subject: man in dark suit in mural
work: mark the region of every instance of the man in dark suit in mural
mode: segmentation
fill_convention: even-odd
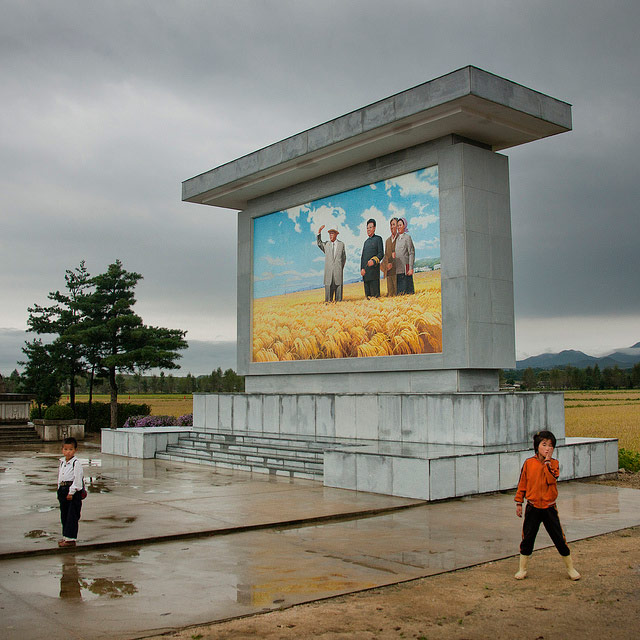
[[[343,275],[343,271],[346,260],[345,244],[337,239],[338,231],[335,229],[329,229],[329,241],[322,241],[321,237],[321,233],[325,225],[323,225],[318,229],[317,240],[318,247],[325,253],[324,285],[325,287],[325,302],[336,301],[342,301]]]
[[[380,262],[384,255],[384,250],[382,238],[375,234],[376,226],[376,221],[370,218],[367,222],[367,233],[368,237],[365,241],[362,252],[361,261],[361,274],[363,278],[365,295],[367,299],[374,297],[380,297]]]

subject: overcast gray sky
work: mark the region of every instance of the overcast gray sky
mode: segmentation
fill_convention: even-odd
[[[640,341],[640,288],[638,284],[640,103],[640,48],[637,43],[640,9],[638,1],[546,0],[542,1],[358,0],[109,1],[0,0],[0,328],[25,329],[28,305],[46,302],[46,293],[64,286],[64,272],[84,259],[93,275],[118,258],[145,277],[137,288],[138,311],[149,324],[185,329],[190,340],[233,340],[235,336],[236,212],[180,202],[181,181],[293,134],[466,65],[471,64],[573,104],[574,131],[504,152],[510,157],[518,357],[571,347],[596,355]]]

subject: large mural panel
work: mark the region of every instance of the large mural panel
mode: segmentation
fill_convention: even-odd
[[[434,166],[367,185],[253,219],[253,294],[252,361],[265,362],[438,353],[442,351],[442,320],[438,167]],[[390,228],[398,218],[397,229],[405,232],[392,236]],[[394,281],[399,291],[393,296]]]

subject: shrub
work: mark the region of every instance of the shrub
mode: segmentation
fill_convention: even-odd
[[[632,472],[640,472],[640,453],[631,451],[624,448],[619,448],[619,461],[618,466]]]
[[[125,426],[136,427],[152,427],[173,426],[177,426],[177,419],[173,416],[163,415],[154,416],[150,415],[144,416],[136,416],[129,420],[125,424]]]
[[[32,421],[35,419],[42,419],[44,415],[44,407],[41,407],[37,405],[34,405],[30,410],[30,420]]]
[[[177,421],[177,425],[180,426],[193,426],[193,415],[191,412],[190,414],[186,414],[179,417],[178,417]]]
[[[75,417],[73,411],[69,405],[54,404],[46,408],[44,414],[44,418],[48,420],[71,420]]]

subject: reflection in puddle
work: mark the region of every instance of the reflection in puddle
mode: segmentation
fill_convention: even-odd
[[[81,593],[81,584],[79,572],[74,555],[69,555],[64,557],[62,568],[62,573],[60,579],[60,586],[59,597],[63,599],[74,599],[79,600],[82,598]]]
[[[105,578],[98,578],[88,581],[81,581],[82,587],[87,589],[96,595],[105,596],[112,598],[119,598],[137,593],[138,589],[133,583],[117,580],[112,580]]]
[[[111,492],[111,488],[108,487],[104,479],[100,477],[92,477],[88,476],[90,477],[85,477],[85,487],[89,493],[107,493]]]
[[[101,554],[96,558],[96,562],[102,564],[121,562],[126,559],[136,558],[140,556],[140,547],[128,547],[118,551],[117,553]]]
[[[285,602],[287,597],[293,594],[297,599],[300,595],[311,596],[319,596],[341,592],[345,592],[371,588],[377,586],[377,582],[372,582],[349,579],[345,574],[333,573],[327,575],[321,575],[303,579],[298,576],[289,579],[283,578],[261,583],[247,584],[237,584],[237,603],[266,607]]]
[[[64,599],[83,600],[83,590],[86,595],[93,594],[99,597],[120,598],[138,593],[138,589],[132,582],[102,577],[91,579],[84,579],[81,575],[75,556],[69,554],[63,558],[60,584],[59,597]],[[136,549],[132,550],[137,553]]]

